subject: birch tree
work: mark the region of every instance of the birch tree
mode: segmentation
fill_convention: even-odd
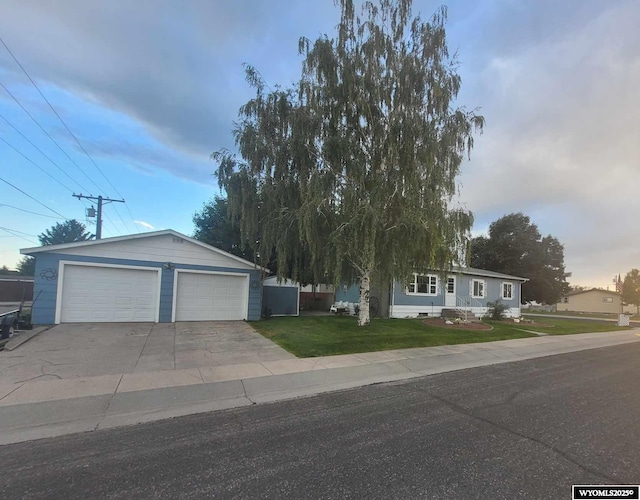
[[[449,54],[445,36],[446,8],[440,8],[427,22],[411,13],[411,0],[382,0],[365,3],[358,15],[352,0],[338,0],[341,17],[335,36],[299,40],[299,52],[303,59],[300,81],[293,88],[268,88],[254,68],[246,67],[247,81],[255,88],[256,96],[242,107],[234,131],[239,156],[223,150],[211,155],[218,163],[217,175],[220,185],[227,191],[231,218],[239,224],[245,241],[255,241],[257,249],[275,247],[279,262],[278,273],[295,272],[306,254],[318,282],[360,282],[359,326],[369,324],[369,294],[372,280],[408,279],[413,273],[435,269],[446,270],[466,253],[473,215],[455,203],[456,180],[463,158],[473,149],[473,132],[482,130],[484,118],[456,103],[461,84],[455,57]]]

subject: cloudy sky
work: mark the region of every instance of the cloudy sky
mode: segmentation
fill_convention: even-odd
[[[269,83],[290,85],[300,74],[297,38],[332,34],[340,13],[330,0],[309,2],[276,0],[110,0],[2,0],[0,10],[0,76],[0,265],[14,266],[20,258],[18,248],[37,246],[37,235],[63,217],[84,220],[87,205],[71,196],[78,193],[126,198],[126,205],[114,203],[105,207],[104,237],[167,228],[193,234],[192,214],[218,192],[209,155],[220,148],[234,149],[231,130],[238,108],[252,96],[243,76],[242,63],[252,63]],[[447,29],[450,49],[458,51],[463,84],[459,102],[470,108],[479,107],[488,123],[460,177],[462,202],[475,214],[474,234],[485,233],[490,222],[507,213],[521,211],[530,216],[544,235],[551,234],[565,244],[565,263],[575,285],[608,286],[613,276],[640,266],[640,181],[640,39],[637,35],[640,6],[638,0],[478,0],[451,0]],[[414,11],[428,18],[442,2],[414,0]],[[26,75],[33,79],[63,121],[59,120]],[[27,71],[25,75],[6,47]]]

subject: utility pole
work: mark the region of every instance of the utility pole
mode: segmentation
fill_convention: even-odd
[[[115,199],[105,198],[101,196],[96,197],[92,196],[88,196],[80,194],[79,195],[73,194],[73,197],[77,197],[80,201],[83,198],[95,201],[97,201],[97,211],[96,234],[96,240],[101,239],[102,235],[102,209],[103,203],[106,204],[112,202],[119,202],[123,203],[126,201],[123,199],[119,200]]]

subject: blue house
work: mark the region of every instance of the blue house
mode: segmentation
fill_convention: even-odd
[[[424,274],[414,274],[412,279],[405,285],[396,281],[386,290],[380,287],[371,294],[382,304],[388,303],[388,315],[385,307],[381,311],[381,316],[388,316],[394,318],[406,318],[422,316],[441,317],[444,309],[470,313],[480,317],[487,314],[489,303],[499,301],[507,307],[505,314],[509,317],[520,317],[521,285],[529,279],[495,272],[472,268],[455,267],[448,273],[435,272]],[[354,303],[359,302],[359,286],[356,284],[351,286],[344,286],[336,291],[336,301]]]

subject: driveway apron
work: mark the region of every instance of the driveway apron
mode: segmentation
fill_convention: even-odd
[[[297,358],[257,333],[248,323],[240,321],[218,322],[64,324],[55,326],[35,337],[15,350],[0,352],[0,382],[12,384],[34,380],[56,380],[80,377],[151,372],[231,365],[292,359]]]

